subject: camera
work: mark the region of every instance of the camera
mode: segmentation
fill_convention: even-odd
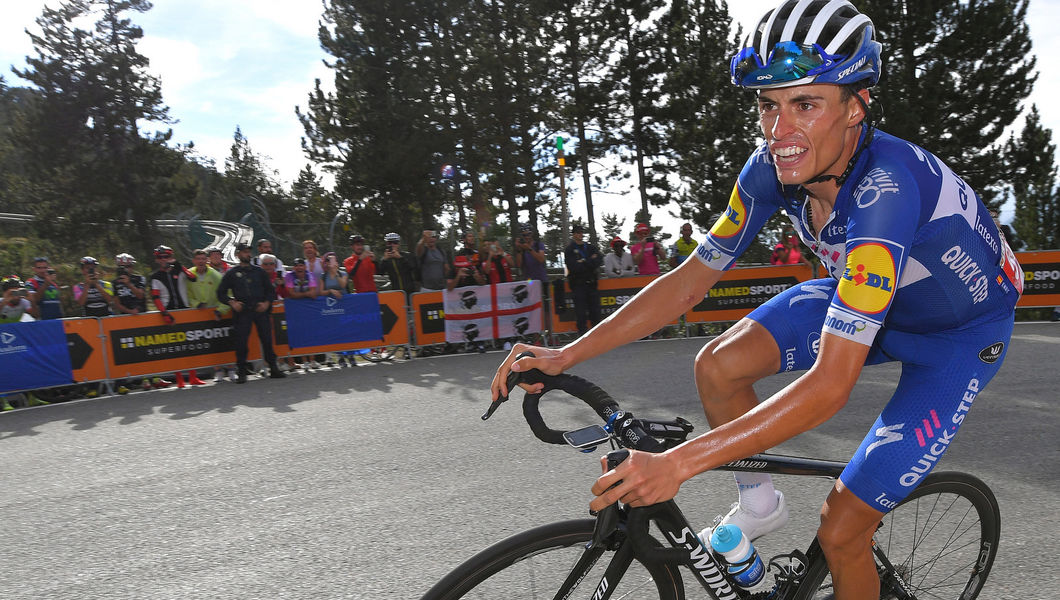
[[[118,267],[116,271],[116,275],[117,277],[128,276],[129,274],[128,270],[126,268],[122,267]]]
[[[96,270],[95,266],[90,266],[87,270],[87,274],[91,276],[95,276],[96,274]]]
[[[648,236],[645,240],[645,242],[654,243],[655,241],[655,240],[654,236]]]

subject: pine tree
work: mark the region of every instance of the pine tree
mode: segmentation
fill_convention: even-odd
[[[119,228],[126,218],[134,223],[132,230],[123,230],[121,238],[131,238],[146,253],[155,242],[154,219],[174,201],[177,193],[170,180],[181,164],[181,154],[167,147],[170,130],[146,137],[140,133],[141,123],[168,124],[168,109],[162,102],[160,81],[148,72],[148,59],[137,52],[136,45],[143,36],[142,30],[122,15],[128,11],[145,12],[152,7],[146,0],[69,0],[55,8],[45,7],[37,21],[42,33],[30,35],[37,56],[27,58],[28,68],[14,73],[34,85],[39,96],[14,129],[13,139],[25,149],[27,171],[17,192],[31,198],[37,208],[39,230],[46,235],[78,240],[86,223],[118,219]],[[98,16],[92,31],[79,28],[77,22]]]
[[[1036,79],[1029,30],[1026,20],[1028,0],[926,0],[920,1],[862,0],[854,2],[874,20],[878,39],[883,45],[883,77],[872,94],[878,106],[875,113],[884,115],[881,129],[917,144],[937,155],[978,191],[990,207],[997,208],[997,193],[1004,183],[997,180],[996,164],[1004,130],[1017,119]]]
[[[428,224],[439,211],[443,197],[442,188],[436,184],[439,158],[448,154],[442,127],[448,121],[442,104],[432,102],[430,94],[438,89],[439,49],[431,46],[437,28],[431,18],[445,9],[425,0],[336,0],[325,5],[319,41],[331,57],[336,92],[324,94],[318,81],[304,111],[297,111],[306,132],[302,145],[310,159],[335,176],[335,193],[349,204],[353,226],[364,235],[377,237],[390,230],[412,231]]]
[[[1018,235],[1030,250],[1036,250],[1060,248],[1060,196],[1057,187],[1056,146],[1051,142],[1052,131],[1042,126],[1037,106],[1032,106],[1025,120],[1024,127],[1018,138],[1014,133],[1005,145],[1004,155],[1015,203],[1015,215],[1012,225]]]
[[[669,99],[667,108],[668,126],[667,145],[675,158],[675,172],[681,178],[682,188],[677,200],[680,207],[680,216],[690,220],[703,229],[709,228],[727,203],[742,166],[753,150],[758,136],[754,96],[730,85],[727,59],[737,51],[741,34],[730,35],[731,20],[722,3],[712,0],[674,0],[664,20],[667,41],[664,56],[667,73],[663,88]]]

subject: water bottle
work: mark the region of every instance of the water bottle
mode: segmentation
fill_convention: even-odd
[[[710,544],[715,553],[721,556],[727,564],[727,573],[730,580],[740,587],[752,593],[767,591],[771,588],[766,580],[766,570],[758,553],[750,541],[736,525],[726,524],[715,528],[710,538]]]

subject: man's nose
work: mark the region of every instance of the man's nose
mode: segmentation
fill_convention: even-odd
[[[793,120],[785,110],[778,110],[775,115],[773,124],[770,129],[770,133],[774,140],[781,139],[792,132],[793,128]]]

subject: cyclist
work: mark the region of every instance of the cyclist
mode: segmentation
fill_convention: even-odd
[[[673,498],[682,483],[698,473],[772,447],[829,419],[845,404],[863,365],[899,360],[903,367],[897,388],[824,503],[818,535],[834,579],[836,599],[877,598],[880,591],[869,543],[881,516],[906,496],[940,459],[976,397],[1000,367],[1013,327],[1014,307],[1022,289],[1022,271],[979,197],[939,159],[913,144],[874,129],[867,90],[880,79],[880,49],[871,20],[844,0],[785,0],[762,18],[729,65],[734,84],[756,91],[764,144],[747,159],[725,210],[691,259],[657,280],[586,335],[560,349],[533,348],[536,358],[514,359],[527,346],[517,345],[493,378],[492,396],[505,393],[507,372],[537,368],[553,375],[620,345],[648,335],[700,301],[776,210],[783,210],[808,248],[816,254],[831,277],[802,283],[771,299],[703,348],[695,360],[696,385],[712,430],[663,454],[632,453],[630,459],[595,482],[591,507],[597,510],[618,500],[640,507]],[[767,476],[737,473],[740,501],[723,521],[737,523],[752,539],[775,529],[787,521],[787,507]],[[769,373],[809,369],[786,388],[759,403],[751,384]]]

